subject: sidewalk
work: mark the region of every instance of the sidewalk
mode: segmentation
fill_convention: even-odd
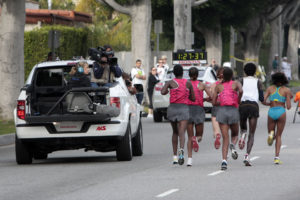
[[[15,140],[15,133],[12,133],[10,134],[1,135],[0,138],[0,146],[11,145],[9,144],[14,144]]]

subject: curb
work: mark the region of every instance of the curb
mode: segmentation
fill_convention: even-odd
[[[10,133],[12,134],[8,134],[2,135],[0,137],[0,146],[4,146],[14,144],[15,140],[15,133]]]

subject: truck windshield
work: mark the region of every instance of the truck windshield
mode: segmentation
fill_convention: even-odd
[[[202,69],[198,70],[198,79],[202,79],[205,73],[205,70],[200,70]],[[173,75],[173,71],[168,71],[168,73],[166,77],[168,78],[166,79],[171,79],[175,78],[174,73]],[[189,71],[188,70],[184,70],[183,73],[183,78],[188,79],[190,79],[189,75]]]
[[[36,86],[41,87],[58,86],[63,86],[63,69],[61,68],[57,68],[53,69],[54,68],[50,69],[42,69],[37,72],[36,81]]]

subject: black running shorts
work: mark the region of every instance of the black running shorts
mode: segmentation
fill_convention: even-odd
[[[243,120],[247,120],[249,118],[253,118],[251,117],[258,118],[259,116],[259,107],[257,103],[258,102],[252,101],[242,101],[240,105],[239,106],[240,119]]]

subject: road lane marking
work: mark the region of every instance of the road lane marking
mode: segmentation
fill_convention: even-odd
[[[220,170],[216,171],[212,173],[208,174],[208,176],[214,176],[224,172],[224,170]]]
[[[287,148],[287,145],[281,145],[281,149]]]
[[[255,157],[250,158],[250,161],[253,161],[261,157],[257,156],[253,156]]]
[[[173,189],[169,190],[156,196],[157,198],[161,198],[171,194],[178,191],[180,189]]]

